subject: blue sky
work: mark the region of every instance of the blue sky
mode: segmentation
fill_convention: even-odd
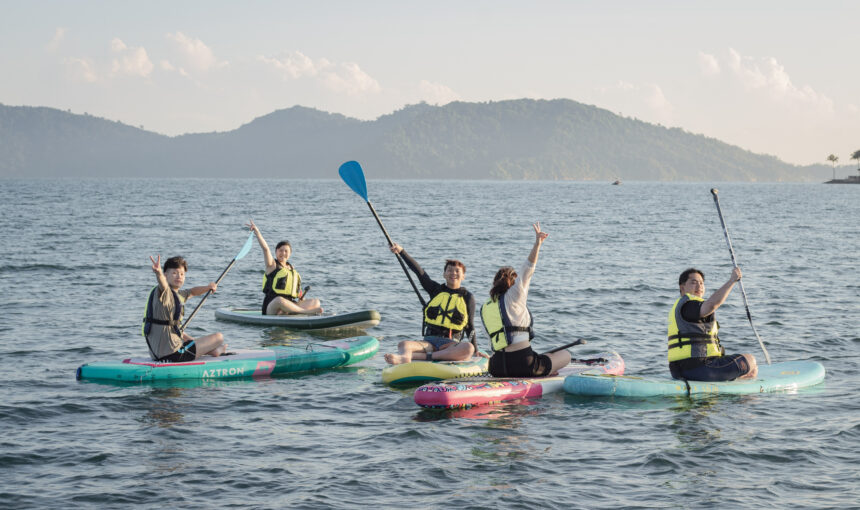
[[[418,102],[483,101],[523,98],[568,98],[649,122],[679,127],[797,164],[822,163],[831,152],[850,165],[850,154],[860,148],[860,66],[856,65],[860,41],[860,2],[833,2],[555,1],[364,1],[294,2],[160,1],[0,1],[0,104],[46,106],[108,118],[168,135],[230,130],[277,109],[301,105],[369,120]]]

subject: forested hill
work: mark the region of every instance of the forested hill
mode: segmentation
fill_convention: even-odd
[[[772,156],[756,154],[704,136],[618,116],[606,110],[568,100],[517,100],[483,103],[454,102],[444,106],[414,105],[369,122],[302,107],[276,111],[229,132],[203,133],[169,137],[105,119],[48,108],[0,106],[0,177],[125,176],[253,177],[336,178],[338,165],[348,160],[358,160],[372,178],[531,179],[612,180],[762,181],[821,181],[830,177],[831,167],[824,164],[802,167],[785,163]]]

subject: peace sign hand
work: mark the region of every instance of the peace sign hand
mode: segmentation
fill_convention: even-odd
[[[162,270],[161,269],[161,258],[160,253],[157,257],[157,260],[150,256],[151,262],[152,260],[152,269],[155,274],[160,274]]]

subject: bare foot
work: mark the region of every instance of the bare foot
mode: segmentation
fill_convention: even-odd
[[[407,363],[411,362],[411,353],[404,354],[396,353],[389,353],[384,355],[385,361],[393,365]]]

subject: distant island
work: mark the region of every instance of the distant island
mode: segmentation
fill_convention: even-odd
[[[832,179],[824,183],[826,184],[860,184],[860,175],[856,176],[851,175],[843,179]]]
[[[196,133],[170,137],[111,120],[44,107],[0,105],[0,177],[227,177],[260,178],[336,178],[338,165],[348,160],[358,160],[373,179],[507,179],[617,181],[682,181],[822,182],[829,174],[829,165],[794,166],[771,155],[757,154],[702,135],[619,116],[607,110],[565,99],[549,100],[520,99],[507,101],[473,103],[455,102],[442,106],[415,104],[369,122],[299,106],[273,112],[227,132]]]
[[[836,179],[836,173],[835,166],[839,159],[837,155],[831,154],[825,159],[833,164],[833,178],[829,181],[825,182],[825,184],[860,184],[860,167],[857,168],[858,176],[850,175],[843,179]],[[860,150],[856,150],[851,156],[851,159],[856,159],[860,165]]]

